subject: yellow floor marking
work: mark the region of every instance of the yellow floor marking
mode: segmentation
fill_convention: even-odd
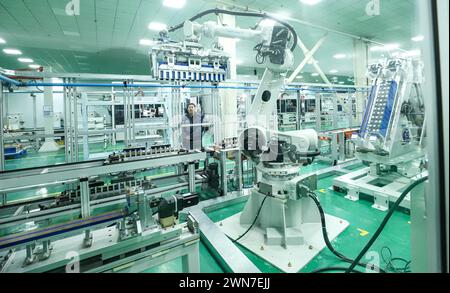
[[[320,189],[319,192],[324,193],[326,193],[326,189]]]
[[[364,236],[363,237],[369,234],[369,232],[360,228],[358,228],[356,229],[360,232],[360,236]]]

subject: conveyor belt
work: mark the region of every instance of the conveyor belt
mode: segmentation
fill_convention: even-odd
[[[25,169],[12,171],[0,172],[0,192],[5,193],[13,190],[24,189],[34,186],[45,184],[51,184],[55,182],[63,182],[67,180],[76,179],[121,172],[136,170],[141,170],[197,161],[206,159],[206,153],[202,152],[179,153],[175,152],[171,152],[163,155],[152,155],[141,158],[143,159],[132,160],[105,165],[103,160],[98,160],[86,162],[72,163],[50,166]]]
[[[105,223],[122,218],[124,215],[122,211],[116,211],[94,216],[88,218],[72,221],[65,223],[43,228],[25,232],[15,234],[6,236],[0,238],[0,249],[4,249],[10,247],[19,245],[25,243],[61,234],[80,229],[89,227]]]
[[[43,174],[55,173],[69,169],[74,170],[81,170],[86,168],[102,166],[106,160],[100,159],[98,160],[94,160],[86,162],[81,162],[67,163],[54,165],[26,168],[16,170],[12,170],[0,172],[0,181],[5,180],[12,178],[19,178],[23,177],[28,176]]]

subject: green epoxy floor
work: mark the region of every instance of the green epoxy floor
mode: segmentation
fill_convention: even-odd
[[[346,200],[343,195],[330,189],[334,176],[319,179],[317,194],[326,213],[345,219],[351,225],[333,241],[334,248],[350,258],[354,258],[367,242],[375,231],[386,213],[371,208],[371,203],[363,200],[356,202]],[[395,212],[393,216],[381,235],[372,247],[371,251],[380,253],[382,247],[387,245],[392,251],[393,257],[399,257],[410,260],[410,216],[401,212]],[[52,154],[41,154],[31,153],[22,158],[6,160],[6,169],[9,170],[64,163],[64,149]],[[313,259],[301,272],[309,272],[319,268],[334,266],[349,266],[341,262],[329,251],[325,248],[322,252]],[[201,242],[200,247],[200,266],[201,272],[210,273],[218,273],[223,272],[221,267]],[[215,223],[243,210],[245,203],[240,203],[223,209],[211,212],[208,215]],[[238,245],[244,253],[262,272],[273,273],[281,271],[244,248]],[[155,273],[181,272],[181,258],[145,271]],[[330,165],[315,163],[313,165],[303,168],[301,173],[306,173],[328,167]],[[25,198],[31,194],[16,194],[15,198]],[[108,151],[98,147],[98,151]],[[381,262],[382,268],[385,263]],[[355,168],[363,167],[360,165]]]

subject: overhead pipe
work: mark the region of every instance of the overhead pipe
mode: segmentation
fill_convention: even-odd
[[[7,77],[0,74],[0,80],[4,82],[5,83],[14,84],[12,85],[21,86],[22,84],[22,82],[17,81],[13,79]]]
[[[158,84],[143,84],[113,83],[64,83],[56,83],[34,82],[20,82],[2,75],[0,75],[0,80],[20,87],[34,87],[39,86],[43,87],[47,86],[62,87],[119,87],[142,88],[174,88],[179,89],[183,88],[194,89],[224,89],[247,90],[254,90],[258,88],[254,86],[237,86],[215,85],[180,85]],[[283,90],[286,91],[317,91],[317,89],[310,88],[306,89],[302,88],[303,85],[299,84],[299,88],[292,87],[288,87]],[[339,86],[335,86],[335,89],[327,89],[333,92],[338,91],[341,89],[343,90],[349,87]],[[322,85],[316,85],[311,84],[307,87],[315,86],[316,87],[322,87]],[[330,85],[323,85],[325,87],[330,87]],[[328,91],[322,88],[321,91]],[[355,91],[359,91],[355,87]]]

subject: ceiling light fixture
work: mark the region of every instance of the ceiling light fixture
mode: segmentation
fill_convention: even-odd
[[[338,70],[334,69],[333,69],[329,71],[331,74],[335,74],[339,72]]]
[[[163,0],[163,4],[164,6],[178,9],[182,8],[186,4],[186,0]]]
[[[148,25],[148,29],[156,31],[161,31],[167,29],[167,25],[163,23],[156,22],[152,22]]]
[[[145,46],[151,46],[155,44],[155,41],[148,39],[141,39],[139,42],[140,45]]]
[[[33,59],[27,58],[18,58],[18,62],[19,61],[23,63],[32,63],[34,62]]]
[[[394,50],[399,49],[400,45],[398,44],[387,44],[383,46],[374,46],[369,49],[374,52],[390,51]]]
[[[333,58],[338,59],[342,59],[346,58],[346,55],[344,54],[335,54],[333,57]]]
[[[313,73],[310,75],[314,77],[319,76],[319,73]]]
[[[7,42],[2,38],[0,38],[0,44],[4,44]]]
[[[15,49],[3,49],[3,51],[5,54],[14,55],[20,55],[23,53],[19,50]]]
[[[300,0],[301,3],[308,5],[314,5],[318,4],[321,0]]]
[[[411,39],[413,42],[420,42],[424,40],[424,36],[423,35],[419,35],[414,37]]]
[[[30,64],[29,67],[33,69],[38,69],[42,66],[35,64]]]

